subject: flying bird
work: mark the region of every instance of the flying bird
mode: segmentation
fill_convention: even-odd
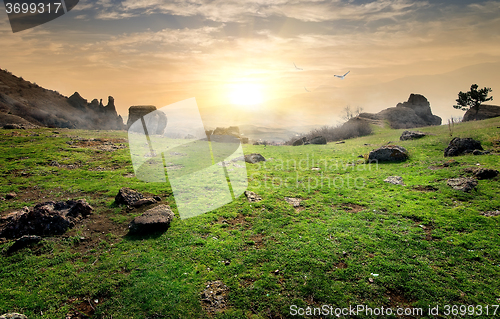
[[[299,70],[304,70],[302,68],[298,68],[295,64],[296,63],[293,63],[296,69]]]
[[[349,71],[343,75],[333,75],[336,77],[340,78],[342,81],[345,77],[350,71]]]
[[[309,91],[305,86],[304,89],[308,92],[312,92],[310,91]]]

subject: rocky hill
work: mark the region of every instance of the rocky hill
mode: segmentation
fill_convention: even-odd
[[[464,114],[463,121],[464,122],[476,120],[482,120],[495,117],[499,117],[500,115],[500,106],[492,105],[488,105],[482,104],[484,105],[480,105],[480,107],[478,111],[474,110],[475,109],[470,109]]]
[[[378,124],[385,121],[389,123],[390,127],[395,129],[406,128],[411,128],[436,125],[440,125],[443,120],[439,117],[432,114],[429,101],[422,95],[418,94],[411,94],[407,102],[399,103],[394,107],[385,109],[376,114],[370,113],[361,113],[356,118],[350,119],[355,121],[364,120],[367,122]]]
[[[108,97],[108,102],[105,107],[100,100],[94,99],[90,103],[76,92],[69,98],[51,90],[46,89],[16,76],[5,70],[0,70],[0,126],[2,127],[8,124],[16,124],[27,128],[37,126],[88,129],[101,129],[118,130],[125,129],[122,118],[117,114],[113,97]]]

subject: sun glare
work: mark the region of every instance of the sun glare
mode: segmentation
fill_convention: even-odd
[[[231,103],[236,105],[247,106],[256,105],[262,103],[263,99],[261,89],[258,85],[254,84],[246,83],[240,83],[234,85],[231,89],[229,96]]]

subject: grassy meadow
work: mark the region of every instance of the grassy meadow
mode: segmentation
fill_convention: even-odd
[[[128,223],[146,208],[128,210],[113,203],[119,188],[128,187],[147,194],[158,195],[178,214],[170,186],[166,183],[146,183],[135,178],[125,132],[56,129],[0,130],[0,196],[13,192],[18,195],[13,199],[0,201],[1,215],[48,200],[86,199],[94,208],[93,215],[63,235],[46,238],[41,244],[10,254],[6,253],[13,241],[0,243],[0,313],[19,312],[30,318],[66,318],[67,314],[77,311],[92,318],[297,318],[291,309],[313,309],[327,305],[338,308],[360,305],[375,308],[423,308],[423,314],[388,315],[387,318],[461,317],[459,312],[446,315],[444,305],[489,305],[488,316],[474,308],[474,317],[492,317],[493,305],[500,305],[500,217],[487,217],[481,213],[500,209],[499,178],[480,180],[476,191],[463,193],[446,186],[446,179],[466,175],[464,169],[470,167],[500,168],[500,123],[498,119],[455,124],[452,137],[470,137],[480,140],[484,148],[494,150],[488,155],[444,158],[443,151],[452,138],[448,126],[419,128],[430,135],[415,141],[398,141],[403,130],[375,127],[373,134],[339,144],[292,146],[243,145],[244,154],[261,153],[268,161],[247,165],[248,189],[263,197],[261,202],[250,203],[243,194],[232,202],[213,211],[188,219],[175,218],[167,232],[145,236],[127,236]],[[359,156],[388,143],[403,146],[409,151],[410,159],[402,163],[367,163]],[[212,313],[204,309],[201,294],[208,282],[218,280],[228,286],[227,305],[219,312]],[[383,181],[393,175],[403,176],[404,185],[394,185]],[[300,198],[300,207],[292,207],[284,197]],[[428,315],[429,306],[439,306],[439,315]],[[338,317],[324,314],[308,316],[303,317]],[[364,312],[355,317],[377,317]]]

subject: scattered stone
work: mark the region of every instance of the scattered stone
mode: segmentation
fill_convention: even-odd
[[[472,151],[472,154],[475,155],[486,155],[491,153],[491,151],[487,150],[483,151],[479,150],[476,150]]]
[[[483,215],[487,217],[491,217],[500,216],[500,211],[498,210],[494,211],[489,211],[481,213]]]
[[[209,313],[214,314],[223,311],[227,306],[227,295],[230,289],[221,281],[212,281],[208,282],[205,288],[201,294],[201,298],[202,304],[203,309]]]
[[[400,137],[401,142],[402,141],[407,140],[412,140],[421,138],[427,135],[425,133],[417,131],[404,131]]]
[[[262,155],[257,153],[252,153],[254,154],[249,154],[244,156],[245,160],[245,162],[254,164],[263,161],[265,161],[265,159]]]
[[[11,238],[19,238],[25,235],[29,235],[48,236],[62,234],[72,227],[80,220],[89,216],[92,212],[93,208],[83,199],[79,200],[69,200],[65,202],[58,202],[50,201],[38,204],[35,207],[11,216],[10,220],[0,232],[0,237]]]
[[[472,190],[473,189],[475,189],[478,183],[476,179],[470,178],[456,178],[452,179],[448,179],[446,184],[456,190],[459,190],[464,192],[468,192]]]
[[[56,160],[52,160],[49,164],[49,166],[59,167],[61,166]]]
[[[141,199],[144,197],[141,193],[131,189],[127,187],[122,187],[119,191],[115,198],[115,203],[118,205],[132,205],[137,201]]]
[[[0,316],[0,319],[27,319],[27,317],[25,315],[17,313],[7,313]]]
[[[401,176],[389,176],[383,181],[396,185],[405,185]]]
[[[34,235],[24,235],[15,241],[13,245],[8,249],[7,253],[9,254],[17,251],[23,248],[39,243],[42,239],[42,237]]]
[[[9,193],[5,195],[5,199],[8,200],[15,198],[17,195],[16,193],[12,192],[10,193]]]
[[[133,203],[132,204],[133,207],[139,207],[145,205],[150,205],[156,203],[156,200],[153,198],[143,198],[138,200]]]
[[[169,228],[170,224],[174,217],[174,214],[169,206],[162,204],[150,209],[145,212],[140,216],[136,217],[129,225],[129,234],[135,235],[136,234],[147,234],[155,232],[165,231]]]
[[[327,144],[326,138],[322,136],[317,136],[308,141],[310,145],[311,144],[322,145]]]
[[[257,202],[261,200],[262,200],[261,196],[260,196],[253,192],[249,191],[245,191],[244,193],[247,198],[249,202]]]
[[[293,206],[295,208],[300,206],[301,199],[295,198],[293,198],[285,197],[285,201],[289,204]]]
[[[344,141],[340,141],[338,142],[334,143],[336,144],[343,144],[346,142]],[[365,145],[366,145],[366,144],[365,143]]]
[[[491,179],[495,177],[499,174],[499,171],[498,170],[482,168],[475,168],[473,172],[475,178],[482,180],[483,179]]]
[[[464,138],[454,137],[450,142],[448,146],[444,151],[444,156],[446,157],[453,156],[457,156],[469,153],[471,153],[475,150],[483,150],[480,142],[475,140],[471,138]]]
[[[153,196],[153,199],[157,201],[158,202],[162,201],[161,200],[161,197],[156,195],[157,196]]]
[[[407,151],[405,148],[395,145],[387,145],[379,148],[370,152],[368,158],[369,161],[374,160],[381,162],[399,162],[406,161],[409,156]]]

